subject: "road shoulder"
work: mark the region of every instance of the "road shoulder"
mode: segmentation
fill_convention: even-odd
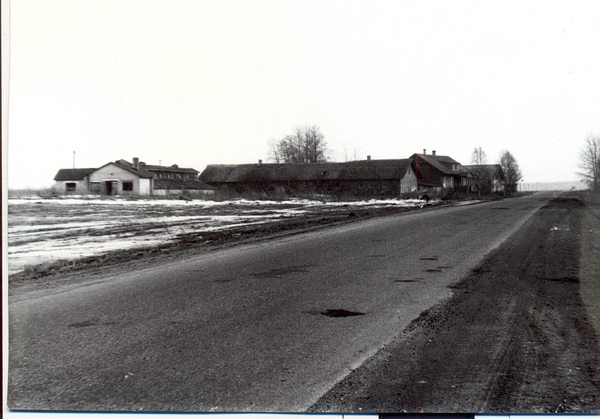
[[[598,367],[598,343],[595,331],[581,297],[579,272],[580,242],[585,206],[582,195],[555,198],[534,215],[522,228],[491,254],[463,280],[454,286],[453,297],[446,302],[422,313],[399,337],[330,390],[309,410],[317,412],[391,412],[542,413],[591,413],[600,411],[600,387],[596,378]],[[598,260],[597,247],[590,250]]]

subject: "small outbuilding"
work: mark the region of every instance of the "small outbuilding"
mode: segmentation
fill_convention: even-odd
[[[60,169],[54,177],[54,184],[52,189],[55,193],[62,194],[77,194],[77,195],[89,193],[89,174],[96,170],[95,168],[78,168],[76,169]]]

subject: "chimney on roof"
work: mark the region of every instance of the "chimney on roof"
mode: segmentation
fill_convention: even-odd
[[[367,161],[371,161],[371,155],[367,155]]]
[[[423,149],[423,155],[426,155],[426,149]]]
[[[133,159],[133,167],[137,170],[139,170],[139,158],[135,157]]]
[[[259,165],[262,165],[262,161],[263,163],[262,159],[259,159],[258,162]]]
[[[432,155],[435,156],[436,154],[436,150],[432,150]]]

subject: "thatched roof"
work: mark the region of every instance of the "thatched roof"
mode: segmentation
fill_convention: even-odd
[[[308,181],[327,180],[394,180],[403,178],[410,164],[410,159],[398,159],[396,160],[369,160],[340,163],[330,162],[322,163],[272,164],[210,165],[201,173],[199,179],[209,184],[213,183],[245,183],[268,182]]]

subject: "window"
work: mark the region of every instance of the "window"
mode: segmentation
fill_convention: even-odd
[[[90,185],[90,191],[94,193],[99,193],[102,191],[101,182],[91,182]]]
[[[76,183],[72,182],[69,182],[65,184],[66,188],[66,192],[75,192],[76,190]]]
[[[133,182],[123,182],[123,191],[133,191]]]

